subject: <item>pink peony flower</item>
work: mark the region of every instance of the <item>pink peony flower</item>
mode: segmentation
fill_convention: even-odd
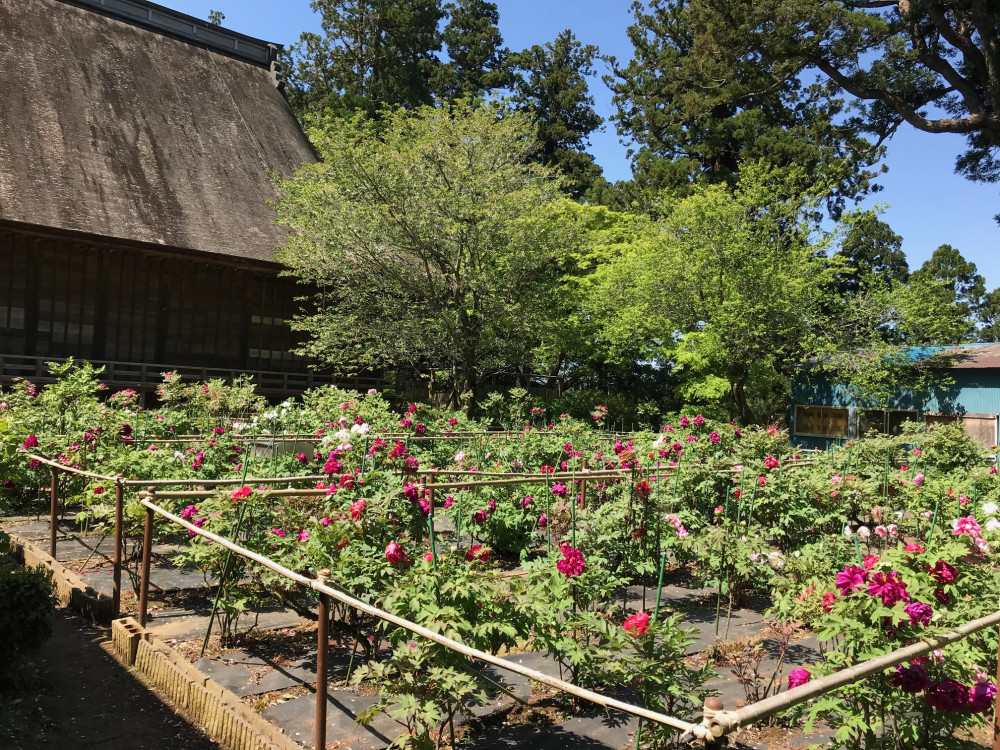
[[[972,687],[969,702],[969,709],[971,713],[988,713],[992,706],[994,697],[997,693],[997,686],[991,682],[978,682]]]
[[[836,585],[842,597],[849,595],[852,591],[862,589],[867,579],[867,572],[857,566],[849,565],[842,571],[837,573],[835,581]]]
[[[788,689],[791,690],[807,683],[811,680],[811,674],[809,670],[802,668],[798,668],[790,672],[788,676]]]
[[[925,626],[929,626],[933,611],[932,607],[924,603],[917,601],[913,601],[906,606],[904,611],[909,617],[909,624],[914,626],[918,624]]]
[[[872,596],[877,596],[881,598],[884,606],[890,607],[899,602],[906,602],[910,600],[906,590],[907,584],[900,580],[898,571],[892,571],[887,573],[879,572],[873,574],[868,585],[868,593]]]

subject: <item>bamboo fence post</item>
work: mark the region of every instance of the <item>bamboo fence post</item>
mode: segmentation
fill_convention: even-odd
[[[56,468],[52,467],[51,470],[50,493],[50,526],[49,553],[54,561],[56,557],[57,514],[58,496],[58,473]]]
[[[121,581],[123,537],[123,513],[124,475],[118,474],[115,479],[115,503],[113,573],[113,612],[116,618],[121,615]]]
[[[1000,750],[1000,700],[995,701],[993,731],[993,750]],[[997,675],[997,684],[1000,684],[1000,656],[998,656]]]
[[[148,593],[150,581],[150,575],[152,538],[154,515],[153,509],[147,506],[146,509],[143,538],[141,575],[140,584],[139,620],[140,627],[144,628],[147,620],[148,600]],[[155,490],[151,486],[147,491],[147,498],[151,503],[155,501]]]
[[[315,737],[317,750],[326,750],[327,698],[328,686],[327,661],[329,642],[329,596],[320,590],[319,594],[318,617],[317,646],[317,670],[315,720]],[[318,581],[322,584],[326,584],[330,574],[329,569],[323,569],[318,572]]]

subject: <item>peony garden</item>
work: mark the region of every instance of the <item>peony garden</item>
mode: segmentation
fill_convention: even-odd
[[[761,730],[807,735],[820,727],[826,747],[976,748],[993,722],[999,584],[995,556],[1000,540],[1000,479],[995,458],[956,426],[907,423],[899,436],[871,435],[826,452],[799,451],[778,427],[742,428],[683,411],[662,424],[624,432],[611,427],[614,416],[603,404],[584,414],[552,413],[543,401],[529,407],[520,420],[499,426],[373,390],[359,393],[326,386],[273,406],[257,396],[251,383],[189,383],[166,372],[154,406],[142,407],[135,391],[109,392],[90,365],[68,363],[55,383],[41,388],[22,381],[0,394],[1,506],[12,515],[43,511],[54,475],[63,524],[82,537],[107,538],[115,524],[116,483],[124,477],[121,615],[144,608],[144,534],[149,533],[149,557],[212,582],[207,632],[175,645],[189,662],[248,646],[289,648],[315,642],[318,627],[351,658],[326,689],[373,697],[356,722],[391,727],[393,747],[474,747],[490,729],[481,707],[510,696],[504,722],[540,730],[587,710],[595,693],[641,709],[627,732],[630,747],[667,748],[753,737]],[[537,657],[556,681],[579,688],[583,697],[533,681],[522,697],[494,670],[450,646],[456,643],[495,658]],[[323,607],[317,592],[217,543],[206,531],[293,572],[439,636],[441,643],[342,602]],[[255,622],[261,610],[276,606],[294,613],[302,624],[271,631]],[[830,676],[852,675],[908,647],[913,655],[827,690]],[[721,691],[718,736],[691,729],[706,722]],[[740,630],[740,612],[761,613],[759,633]],[[170,595],[153,590],[149,603],[151,624]],[[164,512],[147,528],[145,501]],[[676,718],[675,727],[642,716],[643,711]],[[805,638],[812,644],[807,659],[791,659]],[[760,717],[736,713],[767,704]]]

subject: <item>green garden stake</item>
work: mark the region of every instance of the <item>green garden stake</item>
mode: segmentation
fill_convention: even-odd
[[[546,483],[547,488],[546,495],[546,527],[547,547],[547,551],[551,553],[551,490],[547,478]]]
[[[363,480],[366,459],[367,459],[369,447],[369,436],[366,434],[365,438],[364,449],[361,459],[361,467],[360,476]]]
[[[661,599],[662,587],[665,567],[666,551],[665,549],[661,549],[661,557],[658,580],[657,593],[652,622],[654,624],[657,622]]]
[[[639,717],[637,730],[636,734],[635,745],[635,750],[639,750],[640,746],[641,737],[642,731],[642,717]]]
[[[577,503],[575,481],[575,475],[574,473],[573,490],[574,495],[571,507],[572,513],[572,531],[571,535],[573,548],[576,546],[576,509]]]
[[[856,549],[856,553],[859,567],[863,567],[863,560],[860,548],[859,538],[857,533],[852,533],[854,544]]]
[[[940,501],[939,499],[936,503],[934,512],[930,529],[927,539],[927,543],[929,544],[932,538],[935,528],[938,511]]]
[[[977,508],[977,489],[978,479],[977,475],[974,479],[973,490],[972,505],[972,509],[973,515]]]
[[[428,523],[430,540],[432,568],[435,572],[437,570],[436,561],[436,555],[435,534],[434,529],[433,512],[428,515]]]
[[[461,531],[462,523],[462,514],[463,492],[459,492],[458,508],[456,526],[456,547],[460,546]]]

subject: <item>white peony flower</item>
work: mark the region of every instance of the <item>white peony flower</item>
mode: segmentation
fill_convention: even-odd
[[[995,515],[1000,508],[996,503],[992,502],[988,502],[982,506],[982,510],[985,514],[990,516]]]

